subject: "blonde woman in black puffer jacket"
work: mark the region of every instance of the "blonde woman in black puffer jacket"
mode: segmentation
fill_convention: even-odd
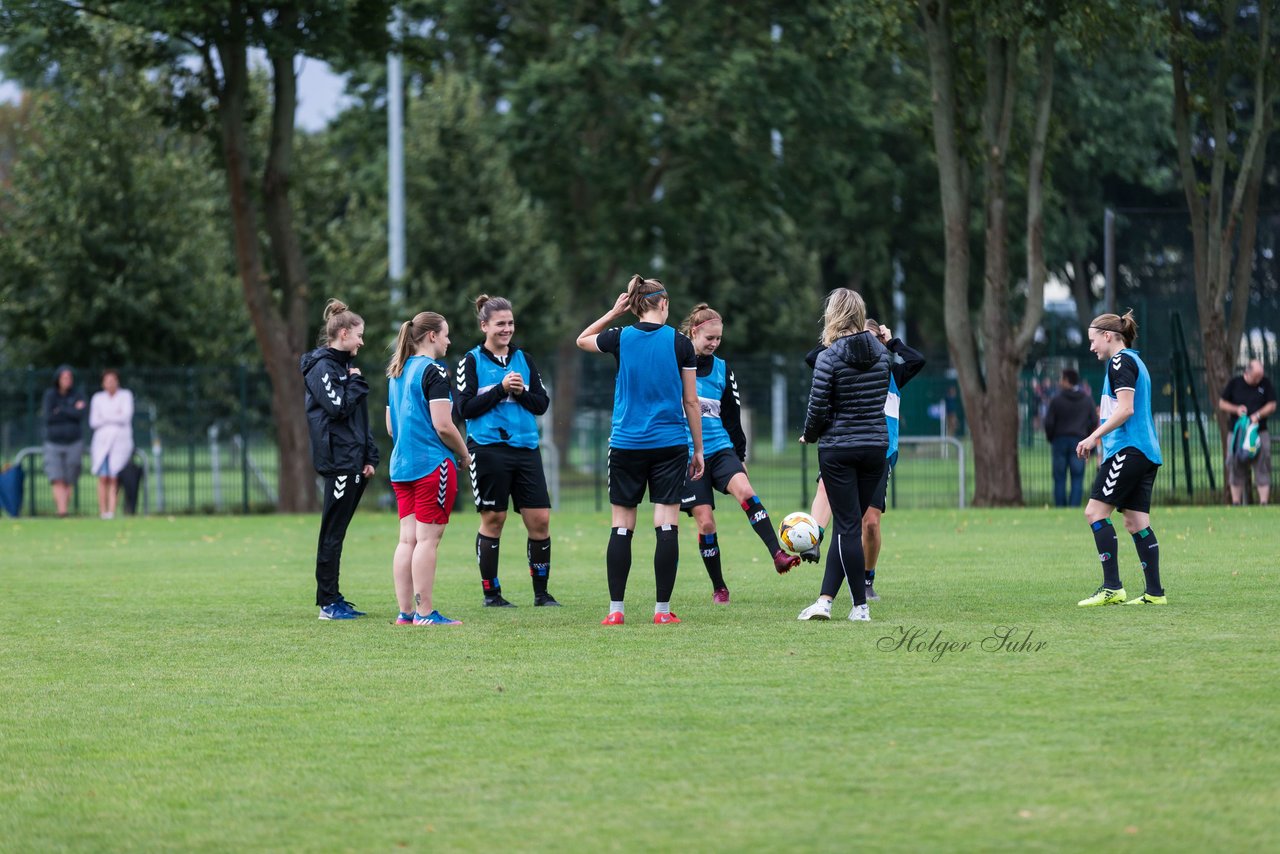
[[[816,361],[801,443],[818,444],[819,467],[833,512],[832,533],[827,551],[828,579],[848,578],[855,604],[848,618],[853,621],[870,621],[864,582],[865,561],[861,519],[883,474],[889,441],[884,412],[891,371],[892,353],[871,333],[865,330],[866,307],[859,293],[841,287],[831,292],[826,300],[822,341],[826,348]],[[830,620],[831,602],[837,592],[826,580],[817,600],[799,614],[799,620]]]

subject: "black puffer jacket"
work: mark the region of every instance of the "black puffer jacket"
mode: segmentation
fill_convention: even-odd
[[[889,442],[884,409],[888,392],[892,355],[886,347],[870,333],[865,331],[840,338],[817,356],[803,435],[806,442],[817,442],[820,447],[888,447]]]
[[[349,373],[352,357],[348,352],[322,346],[303,355],[300,364],[305,386],[305,402],[311,440],[313,463],[318,474],[325,476],[361,471],[366,464],[377,467],[379,456],[370,431],[366,402],[369,392],[368,384],[362,375]]]

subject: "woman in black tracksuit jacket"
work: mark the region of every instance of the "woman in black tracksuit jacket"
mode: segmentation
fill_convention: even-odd
[[[343,597],[339,588],[339,570],[345,534],[367,484],[380,459],[370,431],[367,409],[368,385],[360,370],[351,363],[363,343],[364,321],[340,301],[331,299],[325,307],[323,345],[303,355],[300,362],[305,388],[305,404],[315,469],[324,479],[324,501],[316,562],[316,602],[321,620],[346,620],[365,615]]]
[[[889,439],[884,412],[891,373],[892,353],[865,327],[866,311],[862,297],[850,289],[840,288],[831,292],[826,301],[822,341],[828,347],[817,358],[801,442],[819,444],[819,467],[832,509],[834,535],[827,552],[828,571],[820,597],[800,613],[799,620],[829,620],[832,601],[838,591],[838,578],[848,578],[855,602],[849,620],[870,621],[864,582],[865,560],[862,542],[862,514],[872,500],[884,472]],[[827,589],[831,578],[837,579],[835,589]]]

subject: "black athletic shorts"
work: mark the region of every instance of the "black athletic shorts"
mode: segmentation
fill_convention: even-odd
[[[718,451],[705,460],[705,470],[702,478],[698,480],[690,480],[686,478],[681,498],[681,509],[691,513],[693,506],[708,505],[715,509],[714,491],[728,494],[728,484],[733,477],[740,473],[745,473],[745,468],[732,447]]]
[[[1139,451],[1127,446],[1105,460],[1098,470],[1090,496],[1091,498],[1120,509],[1144,513],[1149,513],[1154,485],[1159,465],[1152,462]]]
[[[503,444],[469,445],[472,461],[470,470],[473,498],[478,511],[506,511],[510,500],[515,510],[549,508],[551,504],[539,449],[518,448]]]
[[[873,507],[883,513],[888,509],[886,499],[889,482],[892,476],[893,469],[897,461],[897,452],[887,458],[884,472],[878,485],[870,500],[869,507]]]
[[[643,500],[647,486],[651,502],[655,504],[679,504],[689,461],[689,452],[686,444],[664,448],[642,449],[610,448],[608,452],[608,489],[611,504],[624,507],[637,507]]]

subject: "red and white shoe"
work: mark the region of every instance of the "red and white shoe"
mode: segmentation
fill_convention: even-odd
[[[728,605],[730,602],[730,594],[728,588],[718,588],[714,590],[713,597],[713,603],[719,605]]]
[[[601,621],[601,625],[609,626],[616,625],[623,625],[625,621],[623,612],[617,611],[619,612],[610,612],[606,618]]]
[[[668,624],[676,624],[682,622],[674,613],[668,612],[663,613],[655,613],[653,621],[655,625]]]

